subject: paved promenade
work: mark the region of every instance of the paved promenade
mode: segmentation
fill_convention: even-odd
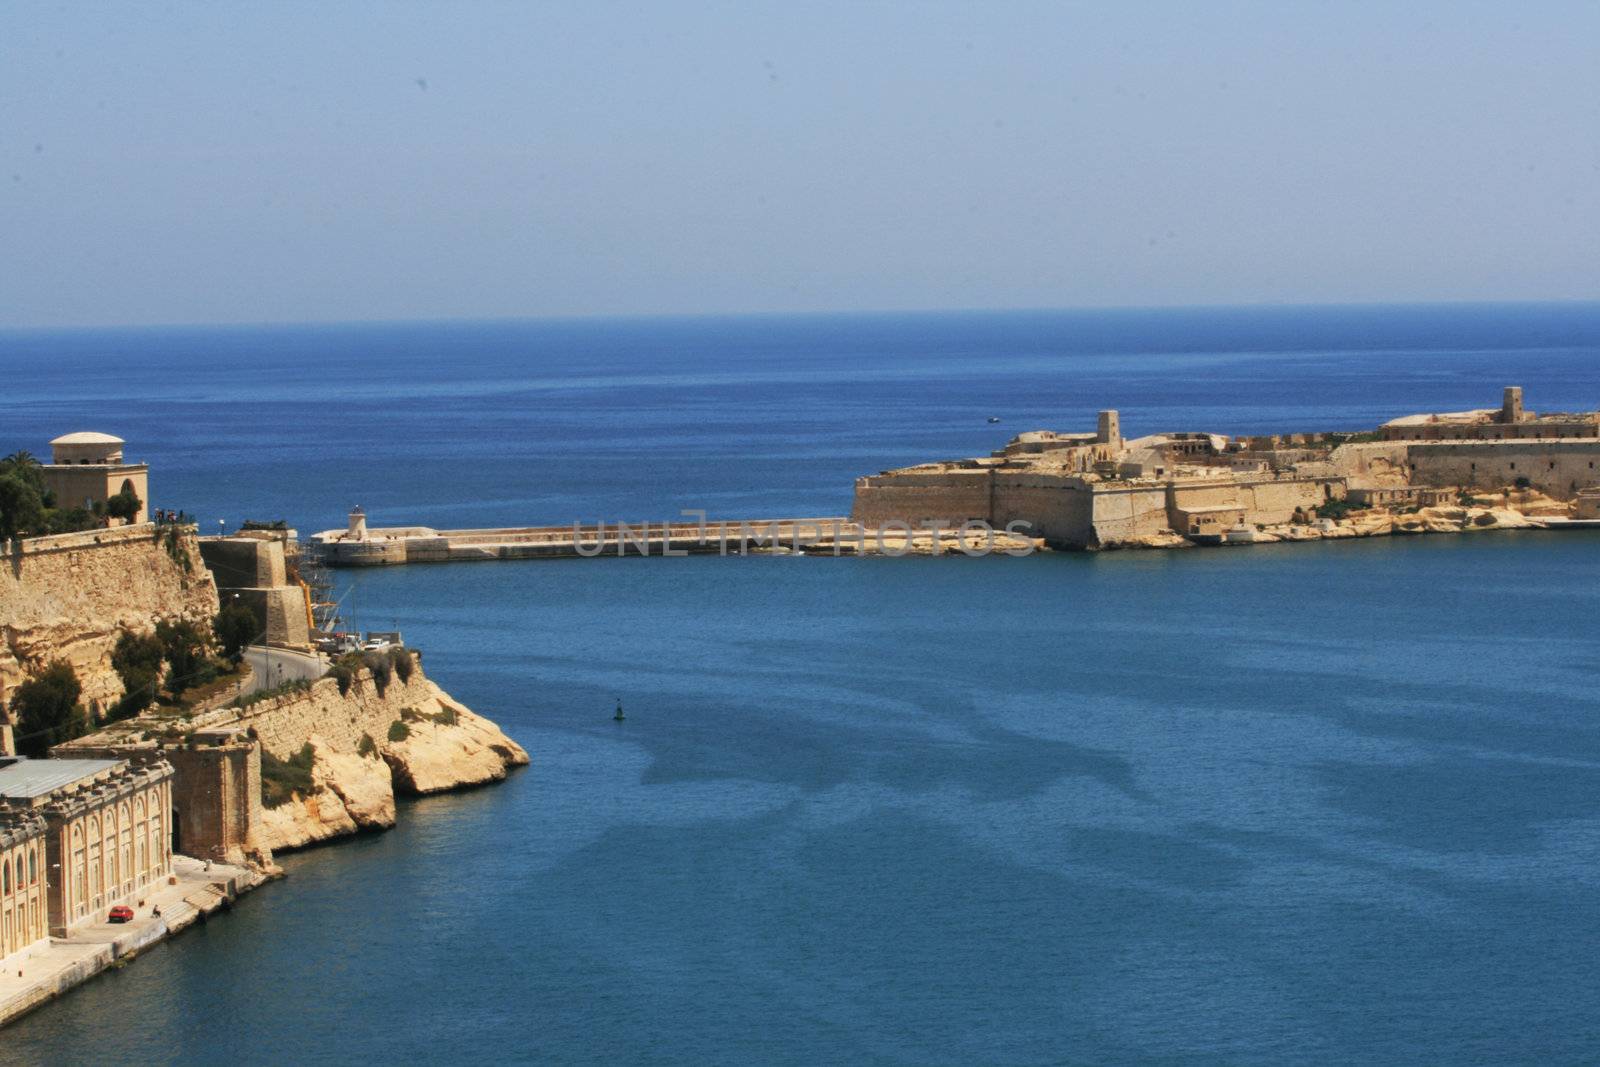
[[[151,888],[135,908],[135,919],[127,923],[96,922],[83,926],[64,939],[52,938],[32,949],[8,957],[0,967],[0,1026],[59,996],[111,966],[134,957],[140,950],[192,925],[198,919],[227,905],[239,894],[260,885],[264,877],[248,869],[215,863],[208,865],[191,857],[173,856],[173,885],[166,882]]]

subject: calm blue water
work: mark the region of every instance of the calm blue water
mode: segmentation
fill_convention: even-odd
[[[657,1063],[1584,1062],[1600,1042],[1600,540],[1583,535],[1507,534],[1253,549],[975,560],[653,559],[419,567],[354,575],[366,626],[400,624],[446,689],[503,724],[534,754],[534,766],[500,787],[406,805],[397,831],[287,858],[290,879],[0,1034],[0,1060],[61,1063],[624,1062]],[[1081,428],[1099,406],[1120,406],[1126,431],[1351,428],[1416,410],[1494,405],[1503,384],[1523,384],[1532,409],[1600,407],[1600,306],[708,320],[0,335],[0,453],[82,427],[115,431],[153,465],[154,503],[221,519],[288,517],[304,531],[335,525],[358,500],[380,522],[464,525],[669,516],[688,506],[727,514],[843,512],[854,475],[923,458],[983,452],[1025,427]]]

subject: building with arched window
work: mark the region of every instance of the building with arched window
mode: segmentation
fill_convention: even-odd
[[[0,959],[5,959],[44,942],[48,935],[46,896],[45,834],[46,824],[42,816],[28,809],[15,809],[0,800]]]
[[[148,522],[148,464],[126,464],[123,454],[124,440],[111,435],[94,432],[75,432],[51,440],[52,462],[41,466],[46,486],[55,494],[58,506],[93,510],[96,504],[103,505],[120,491],[132,492],[141,504],[132,523]]]
[[[37,840],[0,848],[0,887],[0,901],[10,901],[4,890],[8,869],[16,886],[19,872],[30,873],[27,889],[43,884],[42,900],[22,916],[31,922],[42,909],[49,936],[64,937],[77,925],[105,921],[108,909],[120,904],[133,904],[171,872],[171,766],[162,758],[136,764],[124,760],[0,758],[0,827],[24,822],[37,828]],[[9,905],[0,902],[0,917]]]

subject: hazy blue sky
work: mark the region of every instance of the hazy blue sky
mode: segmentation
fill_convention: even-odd
[[[6,0],[0,8],[0,325],[460,317],[713,311],[1582,298],[1600,297],[1600,3],[650,3],[45,4]]]

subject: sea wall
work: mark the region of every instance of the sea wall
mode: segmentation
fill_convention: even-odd
[[[1094,501],[1081,479],[1070,475],[999,471],[994,474],[994,504],[991,522],[998,529],[1008,528],[1012,523],[1027,524],[1025,532],[1057,546],[1081,548],[1094,545]]]
[[[957,471],[903,474],[863,477],[856,480],[851,519],[870,529],[893,523],[908,523],[917,529],[935,521],[957,525],[968,520],[992,521],[992,501],[994,489],[991,472],[987,470]]]
[[[15,541],[0,549],[0,700],[6,700],[13,687],[57,658],[72,664],[83,687],[83,701],[108,706],[122,696],[122,683],[109,664],[112,648],[123,631],[148,632],[159,620],[185,618],[207,623],[217,609],[216,587],[201,560],[192,528],[146,524]]]

